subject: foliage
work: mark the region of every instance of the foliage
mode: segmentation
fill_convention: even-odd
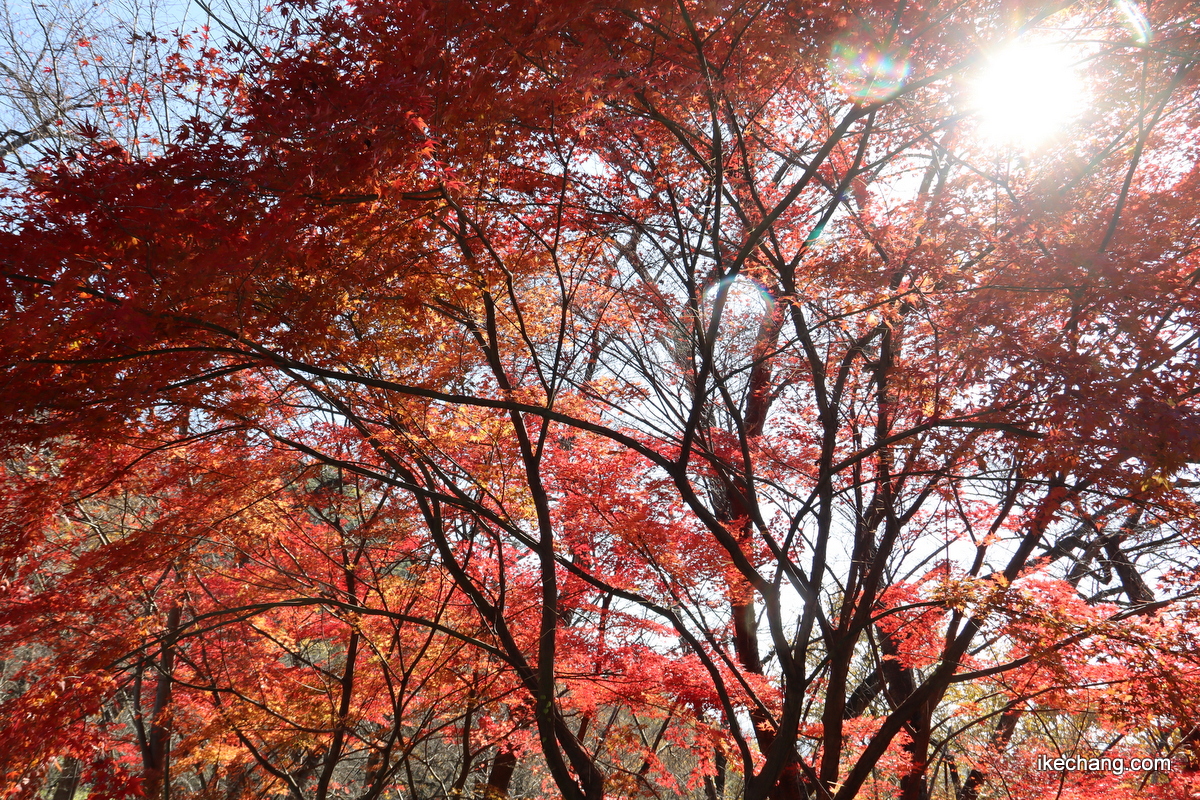
[[[159,151],[139,155],[102,133],[32,170],[4,198],[0,405],[5,470],[0,617],[6,680],[0,762],[10,795],[225,797],[541,796],[872,797],[1191,797],[1198,787],[1197,482],[1200,441],[1197,58],[1194,6],[1168,0],[1143,13],[1131,4],[687,2],[478,3],[467,0],[361,0],[343,5],[285,2],[279,43],[242,41],[168,58],[157,78],[167,93],[202,92],[219,104],[171,128]],[[970,85],[992,52],[1027,36],[1074,52],[1091,97],[1070,130],[1034,148],[989,140],[970,108]],[[1045,771],[1039,757],[1172,758],[1170,771]]]

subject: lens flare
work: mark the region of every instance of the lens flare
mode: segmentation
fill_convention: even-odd
[[[866,103],[881,101],[895,94],[903,85],[909,74],[910,68],[907,60],[898,54],[887,52],[874,45],[861,42],[851,38],[837,43],[833,46],[828,66],[839,89],[855,102]]]
[[[1151,32],[1149,21],[1139,7],[1131,0],[1116,0],[1115,5],[1125,18],[1132,31],[1134,40],[1141,45],[1149,44]]]
[[[756,326],[763,314],[773,313],[775,302],[770,292],[759,282],[745,275],[739,275],[734,277],[724,279],[708,288],[703,296],[707,314],[712,312],[718,297],[723,290],[725,297],[722,312],[722,319],[727,323],[742,320],[751,320]]]
[[[978,114],[981,134],[993,142],[1032,150],[1045,143],[1080,115],[1088,95],[1070,52],[1059,44],[1018,42],[989,58],[974,84],[970,108]]]

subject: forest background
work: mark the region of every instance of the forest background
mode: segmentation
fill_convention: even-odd
[[[1194,798],[1200,790],[1200,652],[1197,464],[1200,460],[1200,205],[1200,11],[1193,2],[796,2],[781,0],[474,2],[463,0],[290,0],[271,6],[4,6],[0,294],[0,784],[11,798],[587,798]],[[1153,769],[1046,770],[1057,757],[1155,760]]]

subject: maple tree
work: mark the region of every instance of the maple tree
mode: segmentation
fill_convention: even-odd
[[[133,153],[153,151],[178,123],[201,112],[219,117],[228,107],[198,87],[182,94],[170,79],[172,64],[186,52],[202,52],[213,47],[216,31],[226,32],[244,46],[267,47],[277,35],[269,12],[253,3],[238,3],[236,13],[228,2],[199,2],[184,8],[157,0],[62,2],[52,5],[6,0],[0,3],[0,158],[24,169],[42,157],[52,157],[97,136],[118,140]],[[247,68],[249,64],[229,61],[225,68]]]
[[[280,42],[180,50],[157,77],[166,88],[213,103],[139,156],[103,134],[25,174],[4,196],[0,419],[5,460],[0,631],[5,659],[0,765],[10,795],[222,797],[675,796],[770,798],[1190,797],[1200,785],[1197,462],[1200,458],[1200,331],[1196,19],[1192,4],[1007,3],[589,2],[566,4],[362,0],[347,4],[283,3]],[[1091,97],[1068,129],[1033,148],[987,138],[968,94],[988,55],[1021,37],[1041,37],[1073,54]],[[1041,770],[1038,757],[1169,758],[1171,770]]]

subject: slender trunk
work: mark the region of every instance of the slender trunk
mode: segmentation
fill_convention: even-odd
[[[721,750],[717,749],[714,752],[714,759],[716,775],[712,777],[705,776],[705,792],[706,800],[724,800],[725,795],[727,760]]]
[[[61,765],[61,770],[55,781],[55,788],[51,800],[72,800],[79,784],[81,771],[81,762],[73,757],[65,756],[60,759]]]
[[[1183,758],[1182,771],[1189,773],[1195,773],[1200,772],[1200,723],[1192,726],[1182,738],[1176,750]]]
[[[931,732],[930,724],[931,718],[930,710],[939,698],[933,698],[915,711],[905,726],[910,740],[902,747],[907,754],[909,763],[900,783],[900,800],[928,800],[927,763]],[[884,657],[881,667],[887,695],[893,707],[897,707],[916,691],[916,681],[912,670],[902,666],[898,659],[900,654],[897,643],[891,635],[881,631],[880,636],[881,649]]]
[[[929,792],[927,776],[928,762],[928,752],[931,734],[930,723],[930,710],[934,703],[933,699],[919,709],[910,722],[908,729],[910,740],[904,747],[909,757],[909,766],[907,772],[901,777],[900,788],[900,800],[929,800]]]
[[[347,719],[354,690],[356,661],[360,638],[360,632],[353,628],[348,643],[345,667],[341,682],[341,693],[333,736],[326,754],[324,766],[318,780],[315,794],[316,800],[325,800],[335,767],[340,760],[347,730]],[[353,598],[355,591],[353,575],[347,573],[347,594]]]
[[[175,640],[181,617],[181,607],[174,603],[168,611],[166,632],[162,642],[154,704],[150,715],[151,723],[143,753],[143,764],[145,793],[148,798],[158,797],[168,800],[170,791],[169,768],[170,731],[167,710],[171,700]]]
[[[1120,547],[1125,537],[1115,534],[1105,538],[1105,552],[1119,579],[1123,588],[1131,602],[1140,604],[1153,602],[1155,598],[1153,591],[1149,588],[1133,563]]]
[[[1022,713],[1020,708],[1015,706],[1008,709],[1002,714],[992,737],[992,749],[998,753],[1004,750],[1013,736],[1018,721]],[[979,791],[987,780],[987,773],[977,766],[970,771],[966,780],[957,794],[956,800],[978,800]]]
[[[772,380],[769,358],[777,345],[783,317],[769,311],[761,320],[753,351],[754,362],[749,375],[748,393],[743,423],[743,435],[748,442],[762,435],[772,400]],[[735,654],[741,667],[751,674],[764,675],[764,668],[758,646],[758,625],[753,590],[747,586],[744,595],[736,591],[731,602]],[[739,474],[731,474],[733,489],[724,489],[716,508],[717,516],[722,522],[742,522],[738,545],[751,548],[756,534],[746,502],[753,502],[752,493]],[[772,800],[803,800],[806,796],[803,774],[796,754],[791,751],[768,795]],[[750,714],[759,746],[764,753],[768,752],[779,736],[795,738],[796,728],[775,730],[759,709],[752,708]],[[751,465],[747,464],[744,469],[752,472]]]
[[[499,749],[492,762],[487,781],[482,791],[484,800],[505,800],[508,796],[510,785],[517,763],[517,759],[514,753],[505,749]]]

